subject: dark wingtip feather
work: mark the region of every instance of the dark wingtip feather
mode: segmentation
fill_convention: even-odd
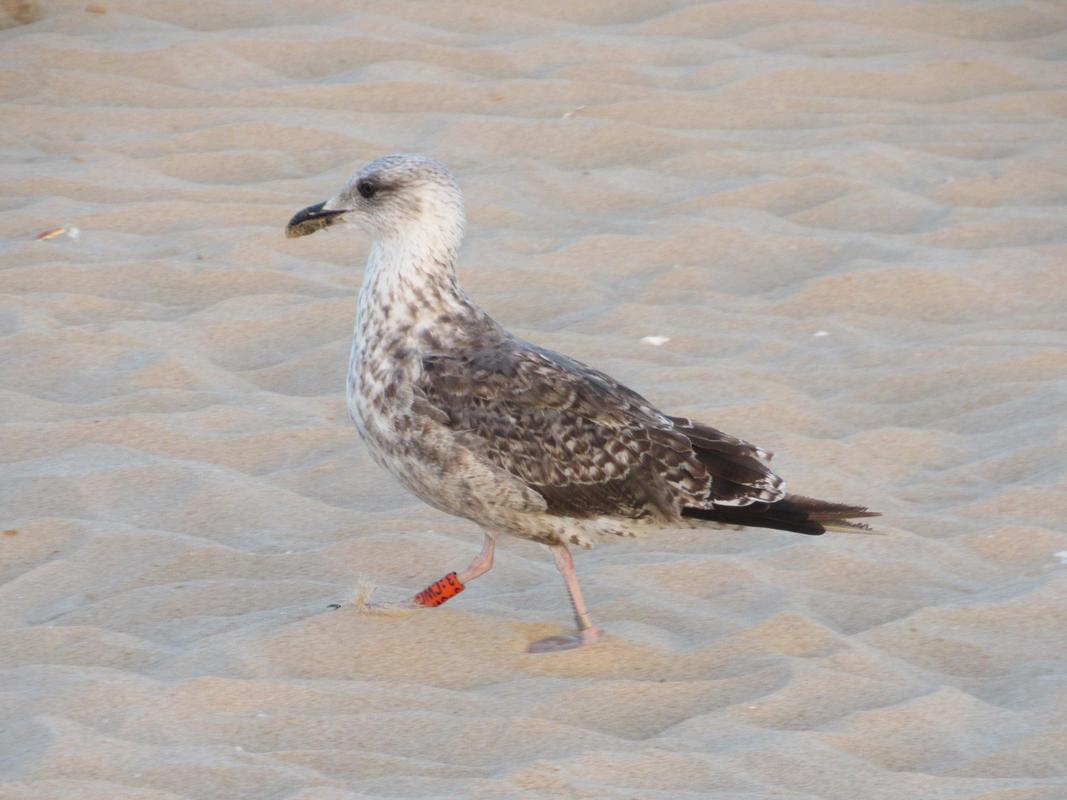
[[[798,495],[787,495],[784,499],[773,503],[754,503],[748,506],[735,507],[683,508],[683,516],[731,525],[768,528],[812,535],[820,535],[828,530],[849,531],[872,531],[868,525],[852,520],[880,516],[879,512],[871,511],[865,507],[835,503]]]
[[[836,503],[799,495],[787,495],[782,502],[789,502],[804,510],[811,519],[831,521],[874,517],[881,516],[880,512],[871,511],[866,507]]]

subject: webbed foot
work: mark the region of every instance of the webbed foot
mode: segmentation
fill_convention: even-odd
[[[588,628],[573,635],[558,635],[535,641],[528,646],[527,653],[538,653],[553,652],[573,649],[596,642],[603,634],[602,630],[595,628]]]

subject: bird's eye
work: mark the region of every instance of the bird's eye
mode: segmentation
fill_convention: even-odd
[[[363,198],[368,199],[372,198],[379,188],[371,181],[367,179],[361,179],[357,184],[357,189],[359,193]]]

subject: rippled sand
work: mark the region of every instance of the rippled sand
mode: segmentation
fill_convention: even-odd
[[[766,800],[1061,800],[1067,796],[1067,550],[1064,439],[1067,291],[1067,8],[1058,2],[731,2],[459,3],[101,2],[40,4],[38,21],[0,31],[3,166],[0,269],[0,796],[6,800],[354,800],[358,798],[560,798]],[[417,589],[476,554],[480,534],[415,502],[372,463],[344,417],[343,375],[366,241],[336,232],[287,241],[282,228],[293,211],[331,195],[358,163],[394,150],[432,153],[454,169],[468,196],[470,227],[461,276],[473,295],[519,334],[604,368],[671,411],[693,415],[773,449],[792,490],[882,509],[886,536],[681,532],[577,554],[578,569],[595,616],[611,635],[593,649],[529,656],[526,643],[570,626],[566,596],[546,552],[529,542],[505,541],[494,570],[446,608],[393,618],[324,611],[372,580],[384,596]],[[57,226],[77,226],[81,236],[34,237]]]

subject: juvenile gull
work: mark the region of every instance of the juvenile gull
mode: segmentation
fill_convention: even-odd
[[[547,544],[565,581],[577,622],[577,635],[551,637],[530,645],[530,651],[566,649],[594,641],[601,632],[591,624],[567,545],[591,546],[597,539],[686,527],[754,526],[817,535],[829,529],[866,529],[852,519],[878,515],[865,509],[785,493],[785,483],[769,468],[770,452],[698,422],[662,413],[640,395],[584,364],[512,336],[472,301],[458,284],[454,266],[465,227],[461,192],[451,174],[439,162],[420,156],[394,154],[365,165],[336,197],[295,214],[286,231],[294,238],[343,222],[361,225],[373,240],[359,298],[347,382],[347,409],[375,459],[419,498],[442,511],[474,521],[485,531],[483,550],[462,574],[451,573],[411,598],[411,605],[438,606],[491,568],[496,535],[509,534]]]

